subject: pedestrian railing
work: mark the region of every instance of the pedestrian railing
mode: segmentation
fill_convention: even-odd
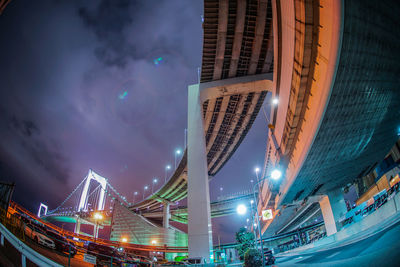
[[[399,192],[399,183],[393,185],[388,191],[384,190],[369,200],[365,202],[360,205],[355,207],[349,212],[347,214],[346,218],[340,222],[342,227],[346,227],[352,224],[352,223],[360,221],[363,217],[367,216],[383,206],[387,201]]]

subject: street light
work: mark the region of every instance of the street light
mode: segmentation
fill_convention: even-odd
[[[246,214],[247,210],[247,208],[244,204],[240,204],[238,205],[236,210],[239,215],[243,215]]]
[[[276,96],[274,99],[273,97],[272,103],[273,105],[277,105],[279,102],[279,100]]]
[[[259,178],[258,173],[260,172],[260,168],[259,167],[255,167],[254,172],[255,170],[257,181],[258,184],[259,182]],[[261,188],[259,184],[259,191],[261,191]]]
[[[271,173],[271,178],[275,180],[279,179],[282,175],[281,171],[277,169],[274,169]]]
[[[155,240],[153,240],[151,241],[152,245],[156,245],[157,241]]]
[[[121,242],[125,243],[129,240],[125,237],[123,237],[122,239],[121,237]]]
[[[152,187],[152,195],[154,191],[153,192],[154,187],[154,183],[155,185],[158,181],[158,179],[157,178],[153,178]]]
[[[145,192],[148,188],[147,184],[145,187],[144,185],[143,196],[143,201],[144,199]]]
[[[168,172],[171,168],[172,167],[168,164],[167,166],[166,164],[165,171],[165,184],[166,182]]]
[[[258,202],[257,201],[255,193],[255,187],[261,182],[269,178],[276,180],[280,178],[282,174],[278,169],[274,169],[271,173],[271,177],[265,177],[257,181],[253,186],[252,191],[253,189],[253,194],[254,202]],[[263,246],[261,230],[258,212],[257,206],[255,205],[254,204],[256,211],[256,221],[258,222],[254,222],[253,226],[256,228],[258,228],[260,241],[261,255],[263,255]],[[263,266],[265,266],[265,260],[263,256],[262,258]],[[272,174],[274,174],[273,178],[272,175]],[[258,197],[260,194],[259,192]]]
[[[175,170],[177,166],[176,167],[177,163],[177,156],[181,154],[183,152],[179,149],[176,149],[175,152]]]
[[[134,191],[133,198],[133,205],[135,203],[135,199],[138,194],[137,190],[135,193]]]

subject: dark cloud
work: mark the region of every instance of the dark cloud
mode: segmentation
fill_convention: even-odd
[[[183,147],[184,133],[187,123],[187,86],[197,82],[197,69],[201,64],[202,37],[201,16],[203,7],[201,1],[163,0],[129,1],[94,1],[44,0],[40,1],[11,1],[0,17],[0,70],[0,176],[17,182],[15,200],[36,212],[39,202],[46,202],[51,210],[59,205],[82,180],[90,168],[107,178],[118,191],[129,199],[133,197],[132,192],[139,191],[155,177],[164,178],[165,164],[174,164],[174,149]],[[219,187],[223,186],[226,193],[238,191],[247,186],[254,165],[262,163],[264,155],[264,122],[258,118],[248,137],[223,169],[210,183],[211,200],[220,194]],[[229,230],[233,233],[242,221],[236,218],[216,218],[213,222],[227,226],[220,242],[229,241]]]
[[[40,132],[38,128],[34,122],[30,120],[24,120],[20,121],[13,115],[10,120],[10,124],[15,130],[19,132],[23,135],[30,137],[33,135],[31,134],[40,134]]]
[[[94,53],[99,61],[108,66],[116,66],[120,68],[125,68],[130,60],[147,60],[151,62],[162,54],[163,60],[174,64],[176,57],[181,58],[182,54],[184,39],[179,30],[183,27],[185,17],[179,19],[164,13],[159,13],[164,9],[183,9],[176,7],[176,1],[140,1],[118,0],[103,0],[95,7],[80,7],[78,13],[87,27],[93,31],[99,42],[95,48]],[[171,20],[163,25],[157,25],[165,19]],[[165,25],[170,25],[175,28],[165,28]],[[146,30],[150,25],[151,29]]]
[[[84,7],[79,8],[79,15],[83,20],[87,26],[93,30],[100,42],[100,45],[95,50],[95,54],[99,60],[103,62],[104,64],[112,66],[125,67],[129,57],[134,57],[136,48],[126,40],[124,30],[133,22],[131,13],[133,6],[137,6],[136,2],[125,0],[120,0],[116,1],[110,0],[103,0],[94,10]]]
[[[14,140],[18,142],[24,153],[32,160],[33,164],[40,167],[48,173],[53,178],[65,184],[68,179],[69,169],[70,168],[68,159],[64,155],[56,141],[43,139],[40,134],[40,129],[34,121],[26,118],[22,119],[18,118],[16,114],[9,115],[5,109],[0,109],[2,111],[0,117],[3,123],[0,123],[0,128],[4,134],[8,125],[8,136],[12,136]]]

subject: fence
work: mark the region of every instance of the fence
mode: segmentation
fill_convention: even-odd
[[[399,192],[399,183],[393,185],[388,191],[384,190],[379,193],[369,200],[355,207],[347,213],[346,218],[340,222],[343,228],[348,226],[355,222],[361,221],[363,217],[367,216],[382,207],[392,197]]]

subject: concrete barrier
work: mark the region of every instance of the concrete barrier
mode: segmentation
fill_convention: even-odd
[[[325,246],[328,246],[337,243],[339,246],[352,243],[356,241],[364,239],[379,229],[382,229],[390,225],[394,222],[399,219],[400,215],[400,193],[397,193],[378,209],[366,216],[361,220],[343,228],[335,234],[328,236],[306,245],[281,253],[281,255],[295,255],[306,250],[313,249],[321,249]],[[396,220],[389,220],[387,220],[392,217]]]
[[[4,225],[0,224],[0,232],[3,237],[2,238],[6,239],[21,255],[21,263],[20,265],[24,267],[26,266],[26,259],[27,259],[39,266],[47,266],[62,267],[62,265],[58,264],[47,258],[38,253],[24,243],[11,233]]]

